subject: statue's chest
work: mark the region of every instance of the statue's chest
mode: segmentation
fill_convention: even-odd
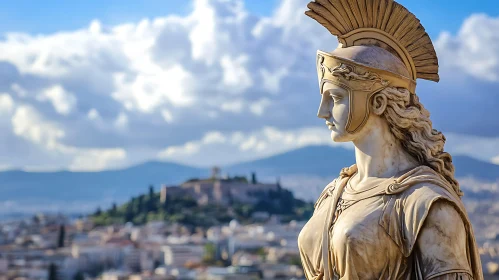
[[[355,269],[357,275],[364,275],[359,279],[378,279],[386,270],[402,260],[402,254],[396,245],[386,233],[384,229],[379,223],[384,207],[383,195],[362,200],[350,205],[346,202],[339,202],[337,207],[336,216],[330,232],[330,240],[329,249],[335,268],[335,272],[341,276],[348,275],[350,270]]]
[[[383,196],[376,196],[355,202],[340,199],[337,204],[332,226],[330,230],[330,235],[333,239],[330,245],[334,246],[336,241],[341,244],[345,242],[355,242],[360,241],[364,243],[371,239],[377,238],[380,233],[384,229],[378,224],[383,211],[384,204],[383,200]]]

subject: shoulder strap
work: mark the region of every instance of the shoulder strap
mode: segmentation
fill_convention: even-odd
[[[322,257],[324,272],[324,279],[333,279],[332,274],[332,262],[330,258],[330,247],[329,245],[330,235],[329,231],[332,225],[332,221],[334,220],[334,215],[338,201],[342,193],[344,188],[350,177],[343,177],[336,182],[334,189],[331,194],[332,199],[328,207],[326,222],[324,223],[324,227],[322,237]]]
[[[336,179],[335,179],[326,186],[319,197],[316,201],[314,205],[314,209],[317,210],[323,201],[328,197],[329,197],[334,190],[338,178]]]
[[[339,177],[335,179],[326,186],[317,200],[314,205],[314,208],[317,209],[320,205],[327,197],[331,196],[334,191],[337,182],[344,178],[351,177],[356,171],[357,173],[357,168],[355,164],[351,166],[343,168],[340,172]]]

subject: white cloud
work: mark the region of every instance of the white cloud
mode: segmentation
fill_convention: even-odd
[[[203,138],[202,143],[207,144],[221,143],[225,143],[227,140],[225,136],[221,133],[217,131],[213,132],[210,132],[206,134]]]
[[[191,79],[190,74],[184,70],[181,65],[177,65],[169,69],[158,69],[153,73],[141,73],[131,77],[123,73],[118,73],[114,75],[116,90],[112,95],[115,99],[119,101],[129,110],[134,110],[146,113],[151,112],[162,105],[169,104],[176,106],[185,106],[190,105],[193,101],[187,90]]]
[[[125,150],[121,148],[82,148],[64,144],[62,141],[66,135],[64,130],[62,130],[58,124],[48,121],[35,109],[28,105],[19,105],[11,119],[13,131],[16,135],[52,152],[52,156],[58,156],[66,161],[69,161],[68,168],[75,171],[94,171],[104,169],[114,165],[121,166],[120,161],[124,160],[127,154]],[[51,167],[42,167],[38,168],[34,167],[35,170],[45,170]]]
[[[91,34],[98,34],[102,32],[102,24],[97,20],[93,20],[90,24],[88,29]]]
[[[0,93],[0,115],[3,114],[10,114],[13,110],[15,105],[14,101],[10,95],[6,93]]]
[[[178,155],[185,156],[192,155],[196,153],[200,150],[200,144],[196,142],[188,142],[180,146],[175,146],[169,147],[163,150],[158,153],[158,157],[164,159],[170,158],[173,156],[180,156]]]
[[[195,10],[191,16],[195,22],[194,26],[189,36],[189,38],[192,44],[192,57],[197,60],[203,60],[208,64],[212,64],[220,44],[216,41],[217,37],[216,16],[214,8],[209,5],[207,1],[195,1]]]
[[[291,130],[283,130],[273,127],[265,127],[259,130],[251,132],[245,132],[237,131],[225,134],[219,131],[212,131],[204,135],[201,139],[194,141],[190,141],[183,145],[171,146],[161,151],[157,156],[161,159],[173,160],[197,166],[209,166],[213,164],[228,164],[244,160],[252,160],[311,145],[323,145],[340,146],[348,148],[352,148],[351,143],[334,143],[330,138],[328,128],[317,127],[313,127]],[[236,159],[233,155],[238,155]]]
[[[101,118],[101,117],[98,111],[94,108],[92,108],[92,109],[88,111],[87,116],[90,120],[100,120]]]
[[[271,101],[267,98],[263,98],[259,100],[250,105],[250,110],[254,115],[261,116],[264,114],[266,108],[271,105]]]
[[[114,122],[115,127],[119,129],[123,129],[127,128],[129,121],[127,114],[126,114],[123,112],[121,112],[116,118]]]
[[[50,150],[56,149],[59,145],[59,141],[65,136],[65,132],[55,124],[45,120],[43,118],[34,108],[28,105],[21,105],[16,110],[11,120],[13,131],[16,135],[26,139],[27,140],[45,147]]]
[[[228,139],[221,133],[217,131],[213,131],[205,134],[201,140],[197,141],[191,141],[179,146],[172,146],[162,150],[158,153],[158,157],[164,159],[179,156],[188,156],[200,153],[207,145],[224,144]]]
[[[85,28],[41,35],[9,33],[0,41],[0,60],[9,75],[4,75],[7,97],[0,97],[0,110],[12,113],[12,128],[0,127],[2,133],[14,139],[21,137],[28,140],[27,149],[33,145],[44,155],[54,153],[62,157],[52,159],[65,167],[85,166],[86,161],[80,158],[86,150],[94,158],[94,151],[106,152],[102,158],[122,158],[114,149],[123,149],[127,156],[121,160],[101,160],[109,166],[124,162],[135,163],[137,159],[146,160],[160,153],[163,158],[195,164],[208,165],[213,161],[228,162],[245,160],[269,155],[310,144],[330,143],[327,129],[312,129],[319,123],[314,115],[319,101],[314,62],[316,49],[332,50],[338,41],[322,27],[304,15],[308,0],[282,0],[272,16],[264,17],[248,14],[241,0],[196,0],[191,13],[185,16],[167,16],[107,27],[96,19]],[[442,83],[430,87],[421,82],[418,88],[421,98],[434,116],[432,120],[445,131],[454,131],[457,137],[448,137],[449,150],[490,161],[499,153],[499,147],[492,144],[499,135],[499,124],[493,117],[499,100],[496,93],[499,89],[499,56],[498,19],[474,14],[466,20],[458,34],[444,33],[434,42],[440,57]],[[460,136],[465,133],[480,135],[490,148],[477,151],[466,147],[475,140]],[[38,95],[39,99],[49,102],[58,114],[52,114],[51,108],[32,99]],[[32,159],[19,160],[21,166],[31,165]],[[149,152],[133,154],[131,148]],[[2,155],[14,152],[0,149]],[[483,109],[468,110],[472,105]]]
[[[173,120],[173,116],[172,114],[169,110],[163,109],[161,112],[161,114],[166,123],[172,123],[174,119]]]
[[[12,168],[14,167],[8,164],[1,164],[0,167],[0,171],[6,171],[14,169]]]
[[[68,115],[76,105],[77,101],[75,97],[72,93],[66,91],[61,85],[56,85],[51,87],[44,90],[44,91],[37,95],[37,99],[40,101],[50,101],[56,112],[62,115]]]
[[[244,105],[242,100],[230,100],[232,101],[227,101],[222,103],[220,107],[222,111],[230,112],[235,113],[241,113],[243,110]]]
[[[35,36],[22,33],[8,33],[0,42],[0,59],[13,68],[12,80],[8,80],[12,92],[44,116],[43,120],[57,128],[68,147],[80,145],[91,148],[108,147],[115,143],[160,149],[165,146],[195,138],[198,134],[220,129],[227,131],[240,128],[235,123],[245,123],[245,130],[253,130],[264,124],[278,127],[289,109],[281,106],[274,121],[267,122],[266,112],[276,99],[268,92],[279,93],[287,78],[296,80],[296,75],[303,77],[302,61],[314,61],[316,41],[320,41],[327,45],[334,40],[327,31],[304,18],[303,11],[281,13],[265,18],[247,14],[242,0],[195,0],[192,12],[185,16],[169,15],[137,22],[107,26],[95,19],[85,28]],[[33,96],[52,105],[59,116],[46,112],[46,107],[32,102]],[[291,33],[284,21],[300,21]],[[298,6],[297,1],[286,1],[282,5]],[[297,34],[306,34],[306,39],[299,42]],[[306,0],[300,0],[300,8],[305,9]],[[165,122],[158,122],[156,116],[160,116]],[[179,129],[189,125],[191,129]]]
[[[287,74],[288,76],[288,69],[284,68],[279,68],[277,71],[271,72],[266,69],[261,69],[260,72],[263,79],[263,85],[266,90],[273,94],[277,94],[279,92],[281,79],[282,80]]]
[[[271,104],[271,100],[265,97],[255,101],[246,101],[239,99],[231,100],[220,103],[220,109],[225,112],[230,112],[236,114],[240,114],[246,111],[252,113],[253,115],[260,116],[264,115],[265,111]]]
[[[220,62],[223,69],[223,83],[228,89],[230,94],[236,92],[242,92],[252,86],[253,82],[251,76],[246,68],[246,65],[249,59],[247,55],[241,55],[235,58],[228,56],[223,56]]]
[[[255,151],[259,152],[263,151],[266,147],[267,146],[265,141],[263,140],[258,140],[256,136],[250,136],[244,140],[239,146],[239,149],[244,152],[252,150]]]
[[[109,167],[115,165],[120,165],[119,162],[125,160],[127,156],[126,150],[119,148],[113,149],[84,149],[77,152],[69,166],[69,170],[82,171],[98,171]]]
[[[497,31],[499,28],[499,18],[492,18],[485,14],[473,14],[465,20],[458,33],[454,36],[447,32],[442,33],[435,44],[437,52],[444,66],[450,68],[457,67],[469,75],[483,80],[492,81],[499,81],[499,35]]]
[[[194,1],[194,9],[187,19],[191,25],[191,29],[188,35],[192,48],[191,52],[193,60],[201,61],[209,65],[211,65],[220,58],[222,54],[229,52],[238,47],[235,43],[234,37],[241,34],[244,29],[247,18],[247,14],[243,7],[243,2],[239,0],[233,1],[220,0],[220,1],[200,0]]]
[[[24,98],[27,97],[27,91],[19,85],[15,83],[11,85],[11,87],[12,91],[16,93],[20,98]]]
[[[447,139],[445,147],[446,151],[454,155],[466,155],[488,162],[499,164],[499,137],[483,137],[470,135],[466,135],[453,133],[445,133],[446,139]]]

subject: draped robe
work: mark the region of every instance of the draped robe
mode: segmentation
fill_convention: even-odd
[[[345,190],[345,185],[357,169],[355,165],[343,170],[339,177],[329,184],[316,202],[313,216],[300,232],[298,243],[303,266],[307,280],[353,279],[483,279],[479,255],[470,222],[460,198],[445,179],[429,167],[423,166],[416,167],[397,178],[391,178],[363,193],[352,193]],[[465,245],[457,256],[448,257],[442,249],[442,256],[436,256],[437,261],[428,263],[416,242],[432,207],[438,200],[448,203],[462,221],[462,235],[457,235],[466,240],[454,240]],[[454,242],[441,242],[448,244]]]

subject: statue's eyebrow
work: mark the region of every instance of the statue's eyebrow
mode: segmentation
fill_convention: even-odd
[[[330,95],[332,94],[334,95],[343,96],[345,94],[344,90],[343,90],[339,88],[330,88],[323,92]]]

